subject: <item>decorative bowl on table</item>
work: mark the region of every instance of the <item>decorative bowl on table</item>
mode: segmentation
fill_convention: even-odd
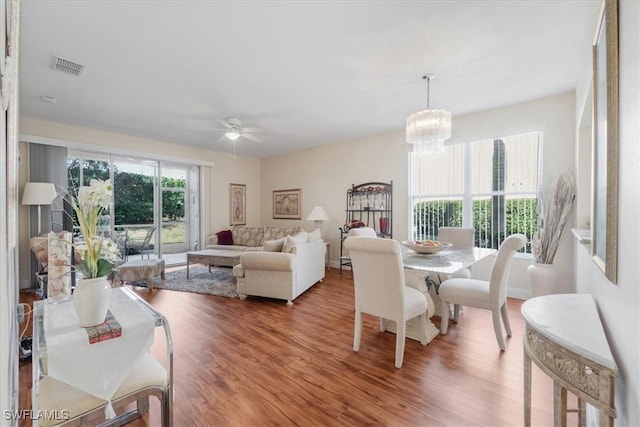
[[[420,240],[416,241],[403,241],[402,244],[406,247],[418,253],[423,254],[433,254],[452,246],[451,243],[432,240]]]

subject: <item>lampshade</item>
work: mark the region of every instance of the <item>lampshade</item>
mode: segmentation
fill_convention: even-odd
[[[57,195],[54,183],[34,182],[27,182],[25,185],[22,200],[22,205],[50,205]]]
[[[440,151],[444,148],[444,141],[451,137],[451,127],[452,116],[450,111],[442,110],[430,109],[430,80],[435,76],[428,74],[422,77],[427,83],[427,109],[413,114],[407,118],[406,127],[406,142],[412,145],[414,150],[419,152]]]
[[[307,220],[312,221],[328,221],[329,219],[328,215],[327,214],[324,209],[320,206],[315,206],[307,218]]]

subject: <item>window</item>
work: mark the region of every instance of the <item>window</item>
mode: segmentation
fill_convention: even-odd
[[[521,233],[531,237],[538,227],[537,194],[539,179],[539,141],[542,135],[538,132],[517,135],[448,146],[440,153],[409,153],[409,192],[411,207],[410,235],[412,239],[436,239],[439,226],[472,227],[476,229],[476,246],[497,248],[507,235]],[[530,242],[524,251],[531,253]]]

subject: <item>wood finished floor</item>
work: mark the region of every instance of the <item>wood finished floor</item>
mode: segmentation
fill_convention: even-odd
[[[513,332],[505,352],[500,352],[493,332],[490,312],[466,307],[458,325],[451,322],[448,335],[438,337],[425,347],[412,340],[407,340],[403,368],[394,368],[395,334],[379,332],[377,318],[365,317],[360,352],[353,352],[353,282],[351,272],[331,269],[323,282],[313,287],[287,307],[283,301],[255,298],[242,300],[164,290],[132,289],[169,318],[174,340],[174,426],[179,426],[351,425],[420,426],[518,426],[523,424],[522,359],[523,320],[520,314],[521,301],[509,299],[509,310]],[[552,381],[533,366],[533,426],[553,426]],[[31,363],[20,366],[20,409],[30,409]],[[150,413],[129,426],[159,426],[159,403],[152,397]],[[159,359],[164,353],[164,340],[158,330],[153,351]],[[439,327],[439,317],[433,317],[434,324]]]

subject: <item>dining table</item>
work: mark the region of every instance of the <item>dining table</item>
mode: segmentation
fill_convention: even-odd
[[[496,249],[476,247],[462,247],[450,246],[430,254],[417,252],[402,245],[402,258],[405,276],[405,284],[418,290],[424,294],[427,299],[427,342],[431,342],[441,331],[430,321],[434,314],[440,315],[440,301],[438,290],[440,283],[448,278],[457,271],[471,266],[481,260],[496,253]],[[420,341],[417,319],[413,319],[407,322],[406,337]],[[387,330],[395,333],[395,323],[391,321],[385,321]]]

